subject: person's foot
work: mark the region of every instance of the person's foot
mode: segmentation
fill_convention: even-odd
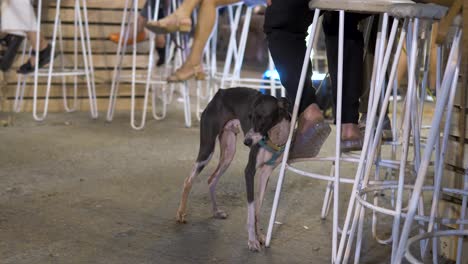
[[[201,65],[200,64],[196,65],[193,65],[187,62],[185,64],[170,76],[167,79],[168,82],[180,82],[188,80],[194,78],[197,80],[205,80],[206,75],[205,74]]]
[[[363,146],[363,139],[362,134],[359,128],[358,124],[350,123],[344,123],[346,124],[342,124],[341,143],[341,151],[344,152],[354,151],[361,150]]]
[[[382,132],[382,140],[385,141],[392,141],[393,139],[393,134],[391,124],[391,122],[388,115],[385,115],[383,123]],[[361,131],[363,135],[366,127],[367,113],[363,113],[360,118],[359,121],[359,128]]]
[[[326,123],[320,109],[316,104],[309,105],[300,116],[298,122],[298,126],[295,133],[291,150],[289,154],[289,159],[291,160],[317,157],[323,144],[326,140],[331,131],[330,125]]]
[[[172,13],[171,15],[167,16],[162,19],[155,21],[151,21],[146,24],[146,28],[151,31],[158,34],[163,34],[177,32],[190,32],[192,25],[192,21],[190,17],[185,17],[181,15],[176,13]]]
[[[17,54],[17,52],[23,41],[24,37],[22,36],[15,35],[11,34],[7,34],[1,41],[2,46],[6,46],[6,49],[2,58],[1,57],[0,66],[0,70],[4,72],[8,71],[13,63],[14,60]]]
[[[41,68],[49,64],[52,58],[52,48],[51,44],[48,44],[45,48],[39,51],[39,68]],[[36,52],[33,50],[31,53],[32,57],[24,64],[20,66],[20,67],[17,71],[17,73],[22,74],[26,74],[34,72],[35,68],[35,60]]]
[[[120,39],[120,33],[111,33],[108,38],[113,42],[117,44],[119,43]],[[144,41],[146,38],[146,34],[144,30],[140,31],[142,32],[137,33],[136,42],[137,43]],[[133,45],[134,41],[133,38],[133,34],[129,34],[129,36],[127,40],[127,45]]]

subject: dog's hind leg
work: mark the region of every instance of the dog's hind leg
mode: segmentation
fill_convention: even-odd
[[[216,169],[213,173],[208,180],[209,187],[212,204],[213,214],[214,218],[223,219],[227,218],[227,214],[223,211],[218,208],[216,200],[216,187],[220,177],[227,169],[231,163],[234,157],[236,150],[236,136],[240,131],[240,124],[238,120],[230,120],[224,127],[223,132],[219,135],[220,149],[220,158],[219,163]]]
[[[185,217],[186,215],[186,207],[189,194],[190,191],[192,186],[192,182],[195,177],[199,174],[210,160],[212,156],[212,152],[205,160],[195,162],[195,163],[189,176],[184,180],[184,184],[181,201],[177,212],[176,219],[179,223],[185,223],[186,221]]]

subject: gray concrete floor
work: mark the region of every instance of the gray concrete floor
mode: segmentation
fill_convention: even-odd
[[[52,113],[44,123],[34,122],[30,113],[17,114],[10,126],[0,128],[0,263],[241,263],[330,263],[331,245],[331,213],[326,221],[319,218],[326,183],[289,174],[285,181],[278,216],[271,247],[258,253],[249,252],[247,247],[246,218],[246,198],[243,171],[247,158],[247,149],[240,144],[235,160],[218,185],[219,204],[230,214],[227,220],[216,220],[211,217],[210,203],[206,181],[216,164],[217,155],[196,181],[189,200],[188,224],[176,224],[175,216],[183,180],[189,172],[197,152],[199,132],[197,121],[192,128],[184,128],[182,110],[179,105],[172,105],[164,121],[149,121],[144,131],[133,131],[129,125],[128,112],[117,113],[113,123],[105,123],[103,112],[98,120],[91,120],[86,113]],[[366,235],[361,263],[388,263],[389,246],[378,245],[371,237],[366,223]],[[277,169],[268,187],[261,220],[262,226],[266,229],[277,179]],[[313,163],[305,165],[312,171],[328,174],[331,165],[326,163]],[[334,144],[331,136],[321,154],[333,154]],[[353,176],[355,165],[348,165],[342,170],[346,175]],[[341,197],[347,197],[350,187],[342,187]],[[342,207],[347,206],[343,198]]]

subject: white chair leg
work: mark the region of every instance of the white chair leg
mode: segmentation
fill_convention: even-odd
[[[242,9],[242,5],[237,6],[236,11],[234,16],[233,11],[234,6],[229,5],[228,9],[230,24],[230,30],[231,30],[230,34],[229,43],[222,75],[220,82],[220,89],[226,89],[225,84],[230,77],[231,66],[233,59],[235,65],[238,58],[236,35],[240,20]]]
[[[345,221],[343,227],[343,233],[350,233],[346,249],[347,253],[345,255],[345,244],[347,239],[346,235],[341,237],[336,259],[336,263],[341,263],[342,257],[348,258],[352,242],[359,217],[361,213],[361,204],[356,201],[357,191],[361,183],[366,183],[369,178],[372,162],[368,161],[369,157],[374,157],[379,138],[377,136],[373,137],[373,147],[370,146],[378,106],[378,102],[374,102],[368,106],[372,109],[368,113],[368,117],[365,133],[363,146],[357,171],[348,205]],[[394,60],[386,92],[386,95],[381,110],[377,127],[377,135],[381,133],[382,126],[385,115],[386,109],[390,95],[392,83],[396,75],[397,64],[398,60]],[[396,57],[399,57],[401,52],[406,31],[402,30],[396,53]],[[386,71],[391,48],[388,48],[384,59],[384,66],[381,70],[382,74]],[[383,83],[383,78],[375,87],[375,91],[370,93],[380,94]],[[396,22],[394,19],[394,24],[392,27],[392,32]],[[394,42],[391,38],[389,42],[390,43]]]
[[[240,78],[240,73],[242,64],[244,59],[245,51],[248,35],[248,31],[250,26],[252,11],[252,7],[247,7],[246,12],[244,18],[244,22],[239,43],[238,52],[239,54],[235,64],[232,76],[231,87],[232,87],[236,86],[236,82],[235,80]]]
[[[18,75],[17,86],[15,94],[15,99],[13,107],[13,111],[16,113],[20,113],[23,102],[25,87],[27,77],[22,75]],[[22,53],[23,63],[26,53],[27,42],[25,41],[23,44]],[[29,51],[29,56],[27,57],[30,57],[31,53],[31,48]]]
[[[91,88],[88,92],[88,96],[90,101],[90,114],[93,119],[97,119],[98,117],[97,97],[95,80],[94,63],[91,45],[91,36],[89,28],[89,24],[87,6],[87,0],[82,0],[83,15],[84,17],[83,21],[84,23],[85,36],[86,50],[88,55],[86,58],[88,62],[89,68],[89,76],[91,84]]]
[[[188,128],[192,127],[191,126],[191,113],[190,100],[190,96],[188,86],[186,81],[182,83],[183,87],[183,95],[184,107],[185,125]]]
[[[66,112],[73,112],[77,110],[78,104],[78,94],[77,87],[76,83],[74,83],[73,88],[73,106],[69,107],[68,101],[67,88],[67,82],[66,84],[67,79],[65,75],[63,75],[61,79],[62,79],[62,92],[63,102],[64,108]],[[64,50],[63,40],[62,29],[62,25],[60,20],[59,25],[58,36],[59,40],[60,64],[60,68],[62,72],[65,72]],[[77,23],[76,18],[74,23],[75,27]]]
[[[407,244],[409,233],[418,205],[423,185],[425,180],[428,167],[432,153],[432,148],[434,147],[439,131],[438,127],[442,118],[443,111],[443,107],[447,101],[449,88],[452,83],[452,81],[456,67],[460,58],[458,49],[461,35],[461,29],[456,33],[449,57],[447,67],[444,74],[444,78],[442,84],[445,88],[439,98],[431,125],[431,130],[426,144],[424,153],[414,186],[413,192],[410,199],[408,209],[407,216],[404,222],[403,228],[401,232],[401,236],[396,254],[394,259],[396,263],[401,263]]]
[[[152,87],[152,108],[153,118],[156,120],[161,120],[165,118],[167,113],[167,106],[168,102],[167,95],[167,86],[165,83],[161,88],[161,103],[162,107],[161,114],[157,114],[157,102],[156,104],[157,96],[157,92],[155,87],[153,87],[157,84],[153,84]]]
[[[307,48],[305,56],[300,79],[293,111],[291,119],[291,125],[288,140],[285,147],[285,151],[283,156],[281,165],[276,189],[267,231],[265,245],[267,247],[270,245],[272,234],[273,227],[275,222],[276,214],[280,196],[283,182],[285,174],[288,157],[291,146],[294,129],[294,125],[297,119],[299,107],[300,100],[302,96],[303,87],[305,82],[305,78],[309,61],[312,45],[311,43]],[[312,33],[311,37],[312,39],[316,37],[318,28],[317,23],[320,11],[319,9],[315,9],[314,16],[312,26]]]
[[[108,122],[112,121],[115,109],[115,106],[118,93],[118,89],[120,84],[120,77],[122,64],[126,49],[126,44],[128,37],[129,29],[125,30],[125,23],[129,24],[130,20],[130,15],[129,17],[128,12],[130,0],[126,0],[125,2],[122,21],[121,24],[120,35],[118,44],[117,49],[116,57],[118,58],[117,62],[114,68],[110,94],[109,97],[109,102],[107,114],[106,119]],[[122,47],[124,44],[125,40],[125,46],[123,49]]]
[[[335,168],[334,176],[335,176],[334,186],[333,213],[332,246],[332,262],[334,262],[337,254],[338,232],[339,207],[340,181],[340,173],[341,151],[341,136],[342,114],[342,98],[343,76],[343,57],[344,35],[344,28],[345,18],[344,11],[340,9],[339,14],[339,28],[338,51],[338,60],[337,83],[336,129],[335,148],[335,160],[334,164]],[[342,236],[346,236],[346,232],[344,232]],[[313,39],[311,42],[313,46]]]
[[[85,75],[88,91],[88,97],[90,105],[90,113],[92,118],[95,119],[99,116],[98,115],[96,101],[96,97],[94,84],[94,80],[92,76],[93,68],[91,68],[92,63],[88,61],[89,57],[88,52],[91,52],[87,48],[86,40],[88,38],[84,28],[86,27],[87,23],[83,20],[88,18],[86,17],[83,19],[80,9],[80,4],[79,0],[76,0],[76,4],[75,7],[78,11],[78,17],[79,29],[81,40],[81,44],[83,60]],[[84,10],[86,9],[84,5]]]
[[[329,211],[333,195],[333,190],[334,190],[333,186],[333,182],[328,182],[326,189],[325,195],[324,196],[324,200],[322,205],[321,218],[323,221],[328,215]],[[334,165],[332,165],[330,171],[330,176],[333,177],[334,177]]]
[[[40,13],[42,11],[42,7],[38,7],[38,13],[37,31],[36,35],[37,39],[36,44],[36,49],[37,56],[35,56],[35,65],[34,82],[33,105],[33,116],[36,121],[42,121],[46,118],[48,109],[49,98],[52,78],[52,72],[54,64],[53,58],[49,64],[48,73],[46,92],[44,102],[44,106],[42,114],[39,115],[37,111],[38,76],[39,74],[39,58],[38,54],[40,49]],[[52,50],[51,54],[55,54],[55,44],[57,37],[58,26],[60,21],[60,10],[61,0],[57,0],[56,13],[54,25],[53,35],[52,42]],[[38,1],[38,6],[42,4],[41,0]]]
[[[148,99],[149,87],[149,83],[146,84],[144,98],[143,108],[141,121],[139,125],[137,125],[135,120],[136,104],[135,98],[136,94],[136,78],[137,48],[137,44],[136,40],[137,36],[138,1],[134,0],[133,3],[133,37],[132,35],[133,40],[132,53],[132,65],[131,88],[131,118],[130,123],[132,128],[136,130],[141,130],[145,126],[146,120],[147,103]],[[152,40],[152,46],[150,45],[151,49],[150,54],[154,51],[154,43]]]

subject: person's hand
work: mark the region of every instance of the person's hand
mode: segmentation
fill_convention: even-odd
[[[272,5],[272,0],[267,0],[267,5],[270,6]]]

